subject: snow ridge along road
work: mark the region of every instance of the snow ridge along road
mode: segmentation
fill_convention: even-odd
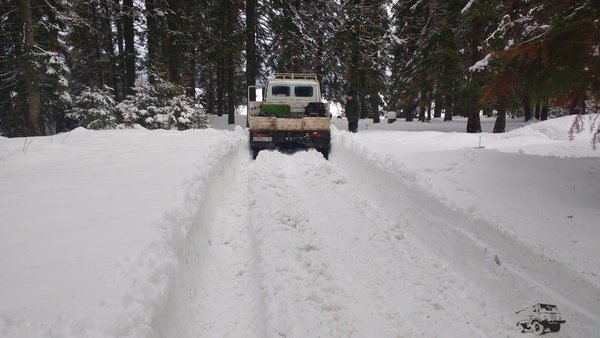
[[[600,288],[565,264],[539,254],[526,244],[501,231],[499,226],[490,221],[452,206],[421,187],[415,174],[407,170],[393,159],[379,157],[353,140],[352,135],[335,130],[334,137],[335,150],[330,158],[345,176],[353,178],[364,197],[390,211],[390,217],[395,217],[403,220],[403,230],[437,256],[442,257],[451,264],[451,268],[465,277],[465,297],[474,297],[480,300],[481,323],[488,321],[491,327],[484,332],[488,336],[514,336],[516,319],[512,314],[516,311],[539,302],[561,304],[561,312],[568,323],[561,328],[560,337],[594,337],[600,328]]]
[[[249,233],[248,190],[248,151],[245,142],[234,144],[215,166],[205,181],[205,188],[200,196],[193,198],[200,206],[193,218],[192,225],[177,256],[179,269],[174,279],[171,294],[163,310],[156,329],[158,337],[227,337],[264,336],[262,301],[257,265],[256,247]]]

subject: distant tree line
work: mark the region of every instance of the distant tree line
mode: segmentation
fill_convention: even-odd
[[[78,126],[111,128],[116,125],[138,123],[150,128],[193,128],[207,125],[203,114],[227,115],[232,124],[236,107],[246,100],[246,87],[265,80],[271,72],[315,72],[322,83],[324,97],[337,102],[348,88],[359,92],[363,116],[378,122],[382,109],[397,111],[409,120],[415,115],[422,121],[443,116],[447,121],[458,115],[468,117],[467,132],[480,132],[479,112],[498,116],[494,132],[504,132],[507,113],[521,112],[527,119],[546,119],[551,107],[561,107],[574,114],[596,109],[600,94],[600,0],[533,0],[529,1],[469,0],[160,0],[0,0],[0,134],[4,136],[28,136],[52,134]]]

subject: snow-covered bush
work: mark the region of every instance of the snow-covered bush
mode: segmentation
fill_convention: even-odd
[[[190,98],[181,94],[183,91],[181,87],[165,81],[160,81],[154,84],[148,84],[134,88],[135,94],[129,96],[115,107],[122,116],[125,124],[131,126],[138,124],[150,129],[168,129],[175,128],[179,129],[200,128],[207,128],[209,120],[207,115],[201,107]]]
[[[79,125],[89,129],[114,129],[116,125],[115,107],[116,103],[113,98],[111,92],[111,88],[104,86],[103,88],[89,87],[85,87],[73,102],[73,108],[67,114],[68,117],[78,122]]]

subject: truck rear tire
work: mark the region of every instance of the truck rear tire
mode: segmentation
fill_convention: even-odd
[[[559,332],[560,330],[560,324],[549,324],[548,327],[551,332]]]
[[[260,149],[256,149],[252,148],[251,151],[252,159],[255,160],[256,160],[257,157],[259,152],[260,152]]]
[[[325,160],[328,160],[330,149],[328,148],[324,148],[326,149],[319,149],[319,152],[324,156]]]

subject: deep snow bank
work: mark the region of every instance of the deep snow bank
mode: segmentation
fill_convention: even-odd
[[[451,263],[459,271],[467,277],[474,293],[479,293],[485,308],[494,306],[494,316],[501,326],[488,333],[494,336],[510,334],[509,328],[515,324],[511,314],[525,306],[540,302],[557,303],[572,324],[566,326],[561,335],[575,337],[593,335],[599,328],[600,291],[590,271],[597,271],[597,246],[591,243],[597,241],[599,231],[593,226],[599,210],[587,201],[577,217],[582,220],[579,229],[564,233],[565,227],[547,227],[545,218],[541,220],[529,209],[524,209],[522,215],[530,216],[529,230],[533,231],[533,237],[522,238],[506,230],[514,219],[506,201],[514,198],[517,208],[523,208],[523,190],[532,189],[541,197],[548,198],[547,188],[556,180],[566,179],[561,172],[569,167],[556,165],[560,170],[542,171],[548,164],[541,158],[535,161],[527,161],[522,158],[510,159],[513,169],[524,163],[534,164],[533,168],[523,167],[524,172],[536,170],[549,184],[525,184],[528,179],[497,182],[485,175],[470,177],[462,174],[476,163],[481,164],[483,174],[504,175],[503,171],[495,172],[497,161],[506,160],[507,155],[470,147],[442,152],[418,153],[420,143],[427,149],[430,138],[438,139],[441,135],[434,133],[417,133],[412,140],[409,133],[404,133],[405,138],[393,145],[377,143],[368,133],[350,134],[335,130],[331,158],[355,182],[361,182],[367,199],[374,200],[389,209],[406,210],[407,204],[411,216],[399,214],[398,219],[408,219],[404,230],[418,239],[428,248]],[[554,242],[545,242],[548,238],[559,239],[564,235],[576,241],[587,243],[578,253],[572,254],[571,242],[564,241],[557,248]],[[593,179],[591,187],[583,197],[570,196],[581,202],[587,197],[595,197],[600,190],[597,179]],[[489,208],[496,206],[506,209],[507,213],[489,217]],[[593,162],[581,163],[584,173],[590,169]],[[550,206],[566,211],[550,197]],[[567,257],[579,260],[578,271]],[[552,190],[556,199],[561,201],[565,196]],[[470,142],[470,135],[462,135],[463,144]],[[462,196],[473,196],[466,204]],[[461,135],[448,135],[460,141]],[[510,142],[510,137],[505,137],[504,142]],[[482,151],[490,157],[482,157]],[[527,155],[515,154],[521,158]],[[528,150],[525,144],[522,149]]]
[[[193,319],[194,313],[190,311],[189,301],[200,298],[193,293],[196,289],[197,274],[200,270],[198,261],[202,261],[205,254],[209,229],[202,224],[219,206],[214,203],[219,200],[219,186],[224,184],[235,168],[234,160],[240,158],[242,150],[248,156],[246,146],[247,134],[241,128],[237,129],[218,145],[202,156],[202,162],[191,176],[187,177],[183,184],[185,195],[181,205],[167,211],[160,226],[163,231],[161,238],[148,246],[133,266],[135,278],[132,290],[124,299],[125,313],[112,333],[118,337],[129,336],[133,337],[146,336],[166,337],[175,336],[191,336],[189,332],[185,332]]]
[[[212,157],[209,170],[191,178],[187,201],[182,206],[170,212],[165,221],[165,228],[174,230],[171,246],[176,256],[176,273],[172,275],[167,300],[155,315],[153,326],[155,337],[183,337],[264,336],[260,279],[257,269],[256,247],[249,233],[247,172],[250,160],[250,155],[247,143],[248,133],[236,127],[236,137]]]
[[[142,336],[151,333],[155,317],[163,307],[170,289],[171,278],[177,271],[177,250],[181,248],[195,213],[195,206],[210,178],[213,166],[221,163],[229,152],[236,148],[243,136],[244,131],[228,132],[210,129],[181,132],[136,130],[94,131],[76,129],[70,133],[25,139],[1,139],[0,178],[0,214],[2,218],[0,256],[0,334],[4,337],[79,336],[95,337],[118,336]],[[171,210],[167,217],[164,210]]]

